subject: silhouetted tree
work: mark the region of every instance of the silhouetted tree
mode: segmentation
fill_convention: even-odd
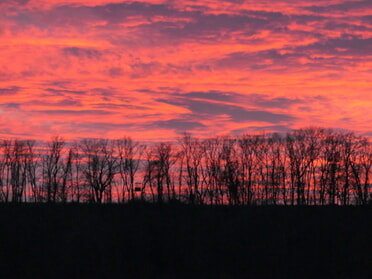
[[[87,184],[90,188],[92,192],[92,201],[98,203],[102,203],[104,196],[104,192],[111,192],[111,188],[114,177],[117,172],[117,157],[114,156],[114,147],[111,141],[102,139],[83,139],[80,144],[80,148],[85,158],[83,173]],[[106,197],[110,198],[110,193]]]
[[[60,191],[58,192],[59,198],[60,201],[64,203],[68,201],[70,196],[73,192],[72,190],[74,186],[73,173],[73,161],[75,156],[73,148],[69,148],[67,156],[64,161],[62,165],[62,173]]]
[[[0,197],[2,201],[7,202],[9,201],[9,199],[11,192],[10,185],[11,169],[10,167],[12,158],[12,141],[10,140],[3,140],[1,144],[1,154],[2,156],[0,164],[1,177],[0,181],[1,185],[0,189],[1,193]]]
[[[367,139],[363,138],[357,138],[359,139],[353,143],[358,146],[355,148],[355,152],[352,153],[350,163],[352,171],[353,179],[353,186],[355,198],[355,203],[359,205],[366,205],[368,202],[368,197],[370,190],[370,174],[372,166],[372,153],[371,146]]]
[[[274,134],[268,138],[269,159],[270,163],[269,165],[270,189],[270,193],[269,204],[276,204],[281,201],[280,198],[280,194],[283,193],[283,187],[285,192],[286,180],[285,157],[284,143],[284,139],[278,134]]]
[[[221,204],[223,201],[223,182],[221,178],[222,174],[221,163],[221,155],[222,141],[217,137],[213,138],[210,138],[203,141],[204,152],[205,156],[205,181],[206,181],[205,185],[209,202],[211,204]]]
[[[239,198],[241,182],[240,177],[241,177],[240,173],[239,162],[237,155],[237,152],[235,148],[236,140],[229,137],[225,137],[221,139],[222,141],[222,147],[220,155],[220,159],[221,167],[222,171],[221,176],[223,183],[227,190],[227,196],[229,204],[236,205],[241,203]]]
[[[169,200],[170,198],[170,193],[172,181],[171,180],[170,170],[171,166],[175,163],[175,159],[173,158],[172,149],[172,145],[169,143],[160,143],[154,147],[154,155],[155,159],[153,162],[155,169],[155,175],[157,194],[157,202],[162,203],[164,199],[164,186],[166,186]]]
[[[154,150],[155,149],[146,147],[144,152],[145,156],[144,172],[143,181],[143,187],[141,193],[141,200],[145,199],[146,189],[149,188],[151,193],[152,201],[155,202],[156,200],[156,195],[154,190],[155,180],[158,170],[158,166],[157,168],[158,163],[155,159],[154,154]]]
[[[31,189],[30,190],[29,195],[33,202],[41,202],[43,198],[42,191],[42,187],[40,187],[38,171],[39,163],[39,157],[40,157],[36,151],[35,150],[35,141],[31,140],[27,140],[26,142],[27,164],[27,177],[28,183]]]
[[[84,187],[87,183],[84,183],[85,179],[83,165],[83,155],[80,149],[79,142],[74,142],[70,148],[69,153],[69,160],[71,164],[70,169],[71,174],[67,176],[69,176],[70,181],[70,185],[68,189],[71,201],[79,203],[84,195]]]
[[[289,164],[291,176],[291,204],[293,205],[295,202],[295,197],[297,201],[297,205],[301,205],[305,203],[306,175],[309,169],[313,162],[317,158],[318,154],[318,147],[312,129],[306,130],[297,130],[287,134],[287,149],[289,160]]]
[[[276,134],[243,135],[239,137],[224,136],[202,139],[186,134],[179,139],[176,146],[170,143],[159,143],[146,147],[128,137],[115,140],[93,139],[86,139],[70,144],[58,136],[53,138],[45,145],[29,140],[0,140],[0,202],[21,202],[25,201],[42,202],[79,202],[88,200],[99,203],[112,201],[125,202],[136,197],[135,192],[140,191],[142,200],[150,199],[159,203],[175,199],[192,204],[278,204],[317,205],[334,204],[347,205],[352,204],[365,205],[371,201],[372,146],[369,139],[344,131],[312,127],[289,132],[284,136]],[[142,174],[142,187],[136,184],[140,179]]]
[[[190,203],[202,203],[202,198],[201,194],[199,190],[199,186],[201,178],[201,171],[203,154],[204,150],[203,151],[202,143],[196,138],[190,137],[192,136],[188,134],[184,134],[182,138],[179,141],[181,148],[180,159],[182,162],[180,166],[181,168],[181,174],[186,173],[180,178],[184,180],[186,185],[187,185],[188,197]]]
[[[12,202],[22,202],[22,198],[25,190],[27,179],[27,164],[26,149],[26,145],[24,141],[14,140],[13,143],[11,158],[10,162],[11,176],[10,185],[11,183],[12,197]]]
[[[258,147],[261,138],[258,136],[246,134],[239,138],[238,143],[240,150],[240,154],[241,178],[241,182],[243,186],[242,195],[242,200],[244,204],[251,205],[253,201],[255,192],[253,188],[254,186],[254,181],[257,164],[257,153],[256,151]]]
[[[43,157],[42,162],[43,170],[43,174],[44,190],[46,194],[46,202],[56,202],[58,197],[63,177],[63,172],[62,153],[65,143],[64,139],[57,136],[53,138],[47,144],[46,154]]]
[[[134,200],[135,196],[135,176],[139,168],[144,149],[144,145],[140,145],[140,142],[135,142],[129,137],[125,137],[120,139],[116,140],[116,144],[118,157],[118,169],[120,174],[121,180],[121,186],[122,186],[120,190],[121,194],[119,198],[121,202],[125,202],[125,193],[127,193],[129,199]]]
[[[22,202],[24,197],[26,199],[25,195],[27,183],[27,168],[29,160],[28,161],[27,146],[27,141],[25,141],[14,139],[16,140],[4,140],[1,145],[1,152],[2,156],[0,160],[0,200],[6,202],[10,201],[15,202]]]

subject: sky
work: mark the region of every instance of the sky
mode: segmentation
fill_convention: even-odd
[[[150,0],[144,1],[96,0],[0,0],[0,137],[44,139],[56,135],[68,138],[91,137],[116,138],[128,135],[137,140],[152,141],[173,140],[185,132],[202,137],[218,135],[239,135],[244,133],[281,132],[312,126],[352,130],[362,135],[372,136],[372,1],[316,0],[280,0],[276,1],[236,0],[180,0],[174,1]]]

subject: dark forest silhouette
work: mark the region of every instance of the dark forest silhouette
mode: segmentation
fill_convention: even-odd
[[[226,206],[200,205],[132,202],[124,204],[114,204],[0,203],[0,218],[2,222],[0,233],[1,278],[270,278],[309,278],[370,279],[372,274],[371,255],[372,244],[371,240],[372,226],[370,220],[372,206]]]
[[[126,137],[117,140],[97,139],[85,139],[70,143],[57,136],[45,143],[28,140],[2,140],[0,156],[0,215],[1,223],[0,236],[1,278],[346,278],[371,278],[372,225],[370,221],[371,211],[371,196],[370,176],[372,161],[372,147],[368,139],[351,133],[318,128],[308,128],[281,135],[276,134],[244,135],[238,137],[224,136],[202,139],[185,134],[176,142],[145,145]],[[360,206],[336,206],[332,205],[364,205]]]
[[[99,139],[85,139],[68,144],[62,137],[54,137],[45,145],[29,140],[2,140],[0,146],[0,202],[32,202],[63,203],[69,202],[124,203],[134,200],[140,200],[158,203],[173,201],[192,204],[269,205],[281,204],[286,205],[365,205],[371,202],[372,146],[368,138],[359,136],[354,133],[320,128],[307,128],[290,132],[285,135],[275,134],[244,135],[236,137],[224,136],[202,139],[185,134],[173,143],[169,142],[147,145],[135,141],[128,137],[115,140]]]

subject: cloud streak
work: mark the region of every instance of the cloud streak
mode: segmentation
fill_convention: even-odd
[[[115,137],[129,134],[138,139],[151,140],[174,139],[185,130],[203,136],[232,133],[256,132],[261,129],[270,132],[280,132],[311,125],[352,129],[363,134],[371,134],[372,72],[372,7],[370,1],[305,1],[283,0],[271,2],[247,0],[235,1],[174,1],[152,0],[140,1],[102,0],[52,0],[4,0],[0,4],[0,41],[0,125],[3,137],[20,136],[41,138],[58,133],[67,137]]]

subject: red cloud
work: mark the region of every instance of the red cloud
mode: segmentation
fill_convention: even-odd
[[[371,112],[372,30],[370,1],[304,1],[284,0],[267,3],[254,1],[163,1],[107,1],[103,0],[83,1],[74,0],[62,1],[7,0],[1,2],[0,33],[0,125],[4,137],[22,136],[27,137],[43,137],[57,133],[66,136],[113,137],[126,133],[146,139],[174,138],[184,129],[202,135],[256,131],[259,126],[274,132],[311,125],[352,129],[362,133],[370,133]]]

